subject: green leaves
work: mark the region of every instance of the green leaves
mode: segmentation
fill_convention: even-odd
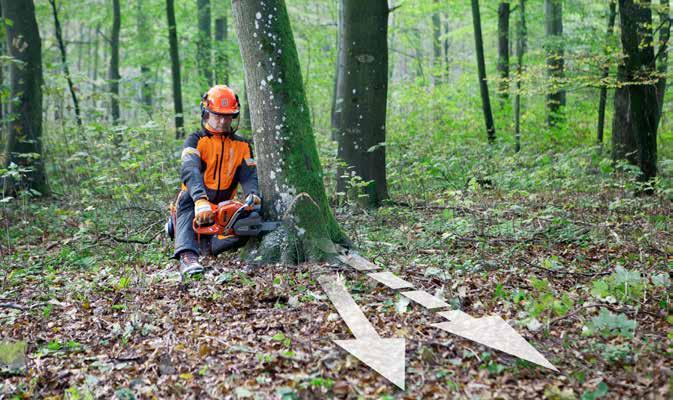
[[[637,325],[636,321],[628,319],[625,314],[615,314],[604,308],[601,308],[599,315],[593,318],[587,326],[586,334],[598,333],[607,338],[615,336],[622,336],[628,338],[632,338]]]

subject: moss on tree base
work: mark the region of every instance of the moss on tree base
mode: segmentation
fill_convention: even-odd
[[[335,260],[337,253],[335,245],[331,239],[326,225],[322,219],[323,214],[318,206],[308,194],[302,193],[296,197],[283,217],[281,226],[261,238],[250,240],[243,250],[242,257],[247,263],[260,264],[280,263],[286,265],[294,265],[305,262],[312,262],[331,261]]]

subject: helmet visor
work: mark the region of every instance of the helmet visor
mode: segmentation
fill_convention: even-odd
[[[206,121],[205,121],[208,125],[214,132],[218,132],[222,133],[231,132],[232,123],[234,116],[230,114],[218,114],[210,112]]]

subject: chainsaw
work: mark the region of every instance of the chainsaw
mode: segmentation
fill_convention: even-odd
[[[215,256],[224,251],[239,247],[246,242],[247,237],[258,236],[274,230],[281,224],[277,221],[263,221],[261,215],[261,205],[254,205],[252,197],[243,203],[235,200],[229,200],[211,205],[213,213],[214,221],[211,225],[197,225],[195,218],[191,223],[202,254]],[[174,240],[177,223],[177,207],[173,203],[170,208],[170,215],[164,229],[170,238]]]

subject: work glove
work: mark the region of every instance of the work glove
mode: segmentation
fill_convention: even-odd
[[[212,206],[206,197],[199,199],[195,202],[195,218],[197,225],[205,225],[212,224],[214,220],[214,214],[213,216]]]
[[[255,208],[260,208],[261,206],[262,201],[260,197],[253,193],[251,193],[246,197],[245,202],[246,204],[250,204],[251,205]]]

